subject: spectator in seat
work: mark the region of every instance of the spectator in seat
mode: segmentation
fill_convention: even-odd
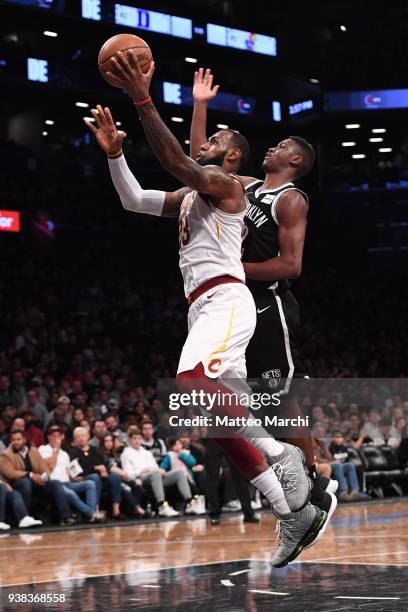
[[[100,447],[105,456],[106,462],[110,473],[115,473],[120,476],[122,483],[122,494],[124,499],[132,509],[134,514],[138,517],[142,517],[146,514],[141,504],[142,492],[142,482],[140,479],[132,480],[127,472],[121,467],[120,457],[124,447],[118,438],[107,432],[102,440]]]
[[[70,426],[67,422],[67,404],[64,402],[59,402],[51,415],[52,417],[48,422],[47,427],[55,426],[60,427],[63,431],[66,439],[71,440],[72,434],[72,430]]]
[[[108,432],[116,436],[125,444],[127,440],[127,436],[121,429],[119,426],[119,421],[117,416],[113,413],[109,413],[105,418],[105,422]]]
[[[96,487],[95,483],[89,480],[85,480],[78,482],[71,482],[69,471],[70,465],[70,459],[68,453],[61,448],[61,446],[64,436],[63,430],[57,426],[50,426],[47,431],[48,444],[40,446],[39,452],[45,461],[50,471],[50,475],[51,479],[61,481],[64,491],[71,506],[78,510],[88,521],[92,523],[97,521],[101,518],[96,511]],[[80,495],[85,495],[85,502],[81,499]]]
[[[19,528],[27,528],[43,525],[42,521],[29,516],[27,508],[19,491],[15,491],[0,473],[0,531],[2,531],[10,529],[10,525],[5,522],[6,512],[6,505],[10,505],[12,512],[16,519]]]
[[[47,465],[36,448],[28,448],[26,444],[26,439],[23,431],[16,431],[11,434],[11,439],[10,446],[4,451],[0,457],[0,470],[11,484],[13,488],[21,493],[27,508],[30,508],[32,495],[33,493],[49,495],[53,500],[57,508],[61,526],[68,526],[75,523],[75,519],[72,518],[67,499],[62,486],[62,483],[57,480],[50,479],[50,471]]]
[[[7,407],[8,405],[19,406],[22,404],[22,397],[17,391],[12,389],[11,386],[10,377],[3,373],[0,377],[0,410]]]
[[[81,422],[85,419],[84,412],[82,408],[76,408],[73,410],[72,417],[72,428],[74,429],[79,426],[80,426]]]
[[[159,509],[158,514],[162,517],[173,517],[180,514],[172,508],[165,499],[165,489],[175,484],[183,500],[188,504],[192,498],[191,490],[185,475],[181,470],[166,472],[159,468],[151,452],[146,450],[142,446],[142,437],[140,431],[131,433],[129,440],[130,446],[126,447],[121,456],[122,468],[128,473],[132,480],[140,479],[144,486],[150,486]]]
[[[405,418],[403,417],[398,417],[395,421],[394,425],[392,425],[389,432],[388,445],[394,448],[398,448],[401,444],[403,433],[406,427],[407,422]]]
[[[146,421],[141,425],[142,441],[142,447],[146,450],[150,451],[153,455],[156,461],[159,465],[163,459],[167,451],[166,445],[162,439],[154,437],[154,430],[153,425],[151,421]]]
[[[364,438],[370,438],[375,445],[379,445],[384,444],[384,438],[383,434],[381,430],[381,415],[379,410],[375,408],[372,408],[369,413],[369,419],[363,426],[361,432],[361,436]]]
[[[57,403],[55,407],[52,411],[48,413],[48,417],[46,423],[46,429],[51,425],[55,425],[58,420],[61,424],[62,413],[64,416],[63,421],[66,425],[70,427],[72,423],[72,409],[71,402],[70,398],[66,395],[62,395],[58,397]],[[56,412],[58,412],[58,416],[56,419]]]
[[[97,448],[101,447],[104,437],[107,432],[107,427],[105,421],[100,419],[98,419],[94,422],[92,430],[93,436],[90,440],[88,444]]]
[[[404,430],[403,429],[402,435],[401,442],[398,449],[398,453],[401,467],[408,473],[408,426],[407,424]]]
[[[5,432],[9,432],[12,424],[17,415],[17,410],[15,405],[10,403],[6,405],[1,414],[3,422],[5,423]]]
[[[24,430],[26,438],[30,445],[37,447],[37,448],[43,444],[44,444],[44,436],[42,430],[38,428],[35,424],[35,418],[33,413],[28,407],[23,407],[20,411],[20,415],[23,419],[24,427],[16,427],[13,425],[14,429],[20,429]],[[22,419],[18,419],[19,421]]]
[[[204,468],[206,450],[204,445],[197,440],[193,439],[194,431],[191,436],[186,432],[182,432],[179,438],[183,446],[184,451],[190,454],[194,457],[196,464],[193,473],[194,480],[200,494],[206,495],[207,489],[205,466]]]
[[[318,475],[323,476],[330,479],[332,474],[332,468],[330,462],[332,458],[331,457],[330,453],[327,452],[327,447],[322,438],[313,437],[313,447],[316,470]],[[316,428],[313,428],[314,435],[316,435]]]
[[[180,438],[172,438],[168,440],[169,451],[164,457],[160,464],[160,468],[168,472],[176,470],[181,470],[185,475],[194,495],[198,494],[198,488],[195,483],[194,472],[200,473],[204,469],[204,465],[198,465],[196,460],[193,455],[184,449],[182,442]],[[185,514],[205,514],[205,509],[195,496],[190,503],[186,507]]]
[[[30,410],[34,417],[34,420],[38,423],[41,428],[43,428],[48,420],[49,414],[47,409],[45,405],[41,402],[38,391],[34,389],[30,389],[27,394],[27,408]],[[21,408],[19,414],[22,415],[22,410]]]
[[[89,445],[89,432],[84,428],[79,427],[74,430],[73,435],[73,447],[70,454],[72,460],[77,459],[82,472],[73,481],[78,482],[84,480],[91,480],[96,484],[97,504],[97,510],[99,513],[99,506],[103,485],[108,489],[112,502],[112,517],[115,518],[120,514],[120,503],[122,498],[121,489],[121,480],[118,474],[108,472],[107,465],[105,458],[100,449]]]
[[[328,452],[332,455],[331,462],[333,476],[339,483],[339,499],[346,501],[366,501],[367,497],[363,494],[360,491],[356,467],[352,462],[348,461],[348,451],[341,432],[335,432],[333,436]],[[347,491],[349,487],[350,492]]]

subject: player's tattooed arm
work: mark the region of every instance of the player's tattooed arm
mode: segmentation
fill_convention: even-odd
[[[149,96],[150,78],[142,73],[136,57],[132,51],[128,51],[126,54],[118,53],[113,61],[115,68],[114,74],[123,84],[125,88],[134,101],[150,147],[161,164],[168,172],[187,186],[211,197],[214,205],[226,212],[236,213],[245,210],[245,200],[242,187],[238,181],[217,166],[201,166],[186,155],[177,139],[164,123]],[[142,100],[144,105],[138,105]]]
[[[300,193],[295,191],[289,191],[281,196],[278,202],[276,212],[279,223],[278,239],[280,252],[279,256],[257,263],[244,263],[244,269],[248,279],[263,281],[273,281],[290,278],[296,278],[300,276],[302,267],[302,260],[307,220],[308,205]],[[245,248],[243,257],[245,260]]]
[[[194,105],[190,133],[190,157],[195,160],[200,150],[201,145],[207,142],[206,128],[207,114],[207,108],[208,104],[217,94],[220,85],[213,86],[213,76],[209,68],[205,69],[201,68],[194,73],[193,93]]]

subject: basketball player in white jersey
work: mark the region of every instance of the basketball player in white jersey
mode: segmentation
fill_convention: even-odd
[[[246,377],[245,350],[254,330],[256,318],[253,298],[244,283],[245,276],[240,259],[246,200],[244,190],[239,180],[216,165],[206,165],[210,160],[215,162],[227,147],[227,159],[240,158],[244,147],[236,142],[235,135],[227,132],[217,134],[209,143],[201,165],[186,156],[177,140],[162,121],[150,98],[149,89],[153,66],[146,75],[142,74],[133,52],[129,51],[126,55],[119,52],[116,57],[114,74],[133,99],[151,148],[165,169],[188,186],[172,193],[153,190],[143,190],[127,166],[122,150],[123,132],[117,132],[109,110],[100,106],[91,111],[98,127],[86,122],[108,156],[112,179],[125,208],[138,212],[179,218],[180,242],[180,265],[183,276],[186,297],[190,305],[188,320],[189,333],[181,355],[177,376],[179,388],[192,391],[200,389],[215,393],[224,387],[214,379],[224,378],[237,379]],[[327,514],[309,503],[310,484],[296,448],[270,438],[263,429],[246,427],[238,432],[244,437],[216,438],[215,440],[243,474],[267,497],[281,521],[283,544],[271,560],[274,565],[280,567],[297,557],[303,549],[315,541],[327,518]],[[292,483],[296,481],[306,491],[302,508],[292,508],[286,500],[281,485],[258,448],[281,464],[281,469]],[[229,406],[214,405],[213,413],[235,417],[249,415],[246,408],[238,402]]]
[[[298,339],[299,325],[299,309],[287,279],[296,278],[300,274],[308,208],[308,196],[296,187],[295,182],[310,171],[314,163],[315,153],[310,144],[300,137],[290,136],[267,151],[262,167],[266,175],[264,180],[251,177],[239,177],[245,187],[249,205],[245,218],[248,232],[243,244],[243,258],[247,284],[251,291],[257,307],[258,319],[255,333],[250,341],[247,353],[249,376],[262,381],[264,386],[282,390],[282,405],[285,410],[284,416],[294,416],[300,413],[295,394],[289,392],[291,378],[307,378],[302,362]],[[201,68],[195,72],[193,89],[194,107],[190,138],[190,154],[193,159],[199,159],[202,151],[206,146],[206,123],[207,105],[217,94],[219,86],[213,86],[213,76],[210,69],[205,70]],[[288,441],[304,450],[309,471],[314,483],[311,501],[332,515],[338,502],[333,493],[336,483],[317,476],[314,464],[314,455],[311,437],[305,432],[300,435],[294,429]],[[230,172],[238,172],[238,167],[234,161],[225,167]]]

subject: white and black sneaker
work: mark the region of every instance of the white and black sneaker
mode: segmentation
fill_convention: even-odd
[[[297,447],[287,443],[279,442],[285,448],[279,456],[273,456],[266,453],[266,460],[275,473],[282,487],[285,498],[291,511],[295,512],[300,510],[309,502],[312,491],[312,482],[306,464],[304,453]]]

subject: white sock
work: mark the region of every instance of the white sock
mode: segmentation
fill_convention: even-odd
[[[270,503],[274,511],[279,515],[283,515],[291,513],[291,511],[285,498],[282,487],[275,473],[272,468],[270,468],[250,481],[261,493],[263,493]]]
[[[263,454],[274,456],[280,455],[284,451],[284,447],[279,442],[269,435],[263,427],[259,426],[244,426],[237,431],[237,435],[243,438]]]

